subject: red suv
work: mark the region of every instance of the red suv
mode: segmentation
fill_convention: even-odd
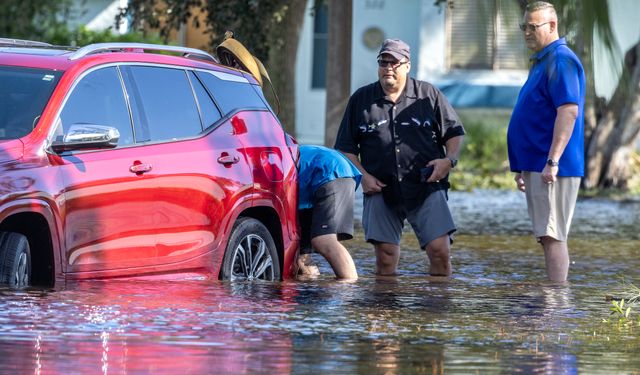
[[[299,236],[296,226],[296,143],[286,133],[266,101],[257,80],[246,72],[220,65],[211,55],[197,49],[133,43],[94,44],[76,50],[27,41],[0,38],[0,284],[13,286],[48,285],[67,279],[155,276],[277,280],[293,276]]]

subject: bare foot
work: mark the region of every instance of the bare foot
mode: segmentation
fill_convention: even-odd
[[[299,256],[297,261],[298,267],[298,275],[303,276],[319,276],[320,274],[318,267],[314,264],[312,259],[311,254],[303,254]]]

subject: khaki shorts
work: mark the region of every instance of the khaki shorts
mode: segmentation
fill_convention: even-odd
[[[556,181],[552,184],[544,183],[541,178],[541,173],[533,172],[522,172],[522,176],[526,187],[525,192],[529,215],[531,219],[534,236],[538,238],[546,236],[551,237],[559,241],[567,241],[569,231],[576,203],[581,177],[558,177]]]

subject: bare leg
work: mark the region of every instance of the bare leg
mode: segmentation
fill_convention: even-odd
[[[450,240],[448,235],[444,235],[428,243],[425,249],[430,261],[429,273],[433,276],[450,276],[452,272],[452,268],[450,260]]]
[[[382,276],[395,275],[397,271],[400,253],[400,246],[398,245],[387,243],[377,243],[374,245],[376,254],[376,274]]]
[[[563,282],[567,280],[569,268],[569,256],[567,243],[564,241],[558,241],[551,237],[545,236],[540,239],[544,250],[546,267],[548,277],[551,281],[558,282]]]
[[[336,234],[327,234],[314,237],[311,241],[312,247],[328,261],[332,268],[338,279],[357,279],[358,277],[354,262],[348,251],[338,240]]]

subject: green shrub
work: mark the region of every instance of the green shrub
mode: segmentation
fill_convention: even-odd
[[[509,170],[507,151],[506,134],[510,113],[503,110],[461,110],[459,113],[465,127],[466,135],[460,155],[460,161],[455,171],[451,176],[452,190],[470,190],[476,188],[516,188],[513,179],[513,174]]]
[[[158,35],[144,35],[140,33],[134,32],[123,34],[113,33],[110,28],[102,31],[96,31],[90,30],[81,25],[78,29],[71,30],[64,28],[58,28],[47,33],[44,37],[43,41],[56,45],[75,46],[83,46],[94,43],[113,42],[137,42],[159,44],[165,44]]]

